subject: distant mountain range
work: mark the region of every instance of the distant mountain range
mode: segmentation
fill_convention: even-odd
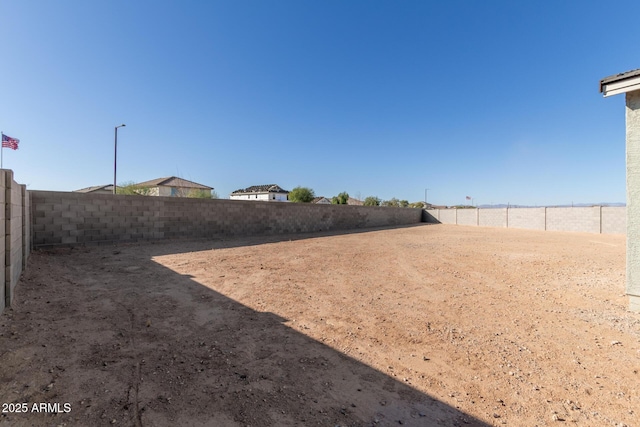
[[[546,207],[590,207],[594,206],[617,207],[622,207],[626,206],[626,203],[620,202],[612,202],[614,203],[606,202],[599,202],[597,203],[577,203],[573,204],[553,205],[540,206],[528,205],[517,205],[509,204],[511,205],[503,204],[490,205],[486,204],[477,206],[479,208],[508,208],[506,207],[515,208],[523,208]]]

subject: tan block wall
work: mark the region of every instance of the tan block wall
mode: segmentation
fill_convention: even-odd
[[[424,211],[423,221],[437,223],[464,225],[472,225],[558,231],[570,231],[609,234],[626,234],[626,207],[602,207],[596,206],[594,207],[543,208],[457,209],[430,209]]]
[[[457,209],[457,225],[478,225],[478,209]]]
[[[546,215],[546,229],[553,231],[569,231],[595,233],[600,233],[600,206],[594,207],[577,207],[555,208],[547,208]]]
[[[478,213],[479,219],[479,225],[489,227],[507,227],[507,208],[498,208],[494,209],[479,209]]]
[[[163,239],[190,238],[211,238],[227,236],[243,236],[358,229],[372,227],[415,224],[421,222],[422,209],[379,207],[238,201],[232,200],[108,195],[61,192],[31,191],[33,235],[33,248],[60,245],[94,244]]]
[[[519,228],[528,229],[545,230],[545,208],[514,208],[507,210],[507,222],[509,228]]]
[[[7,235],[6,230],[6,213],[5,202],[7,197],[6,193],[7,171],[3,170],[0,170],[0,251],[2,251],[0,257],[3,261],[0,270],[0,314],[9,302],[9,291],[8,293],[5,277],[5,259]]]
[[[30,249],[30,227],[29,200],[26,186],[19,184],[13,180],[13,172],[9,170],[0,170],[0,202],[5,209],[0,208],[0,247],[4,263],[0,273],[1,292],[0,297],[0,311],[6,307],[10,306],[14,298],[15,288],[26,265]]]
[[[602,207],[601,217],[602,225],[601,233],[606,234],[626,234],[627,227],[626,222],[626,207]]]
[[[450,224],[457,224],[457,209],[440,209],[437,217],[441,223]]]

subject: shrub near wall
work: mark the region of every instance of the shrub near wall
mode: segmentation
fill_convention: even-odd
[[[59,192],[31,191],[33,219],[33,247],[60,245],[92,244],[161,239],[186,238],[210,238],[228,236],[243,236],[356,229],[361,228],[413,224],[421,222],[422,209],[307,204],[272,202],[255,202],[231,200],[111,195]]]

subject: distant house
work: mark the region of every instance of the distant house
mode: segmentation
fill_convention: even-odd
[[[364,205],[364,202],[360,200],[350,197],[349,198],[347,201],[347,205],[351,205],[362,206]]]
[[[83,193],[104,194],[113,194],[113,184],[107,184],[109,185],[94,186],[81,189],[77,190],[74,191],[76,192]]]
[[[148,194],[152,196],[181,197],[187,197],[192,196],[196,192],[200,191],[204,192],[209,196],[214,188],[173,176],[172,176],[170,177],[160,178],[135,184],[136,187],[148,189]]]
[[[269,184],[267,185],[259,185],[237,190],[231,193],[230,199],[235,200],[265,201],[277,201],[288,202],[288,195],[289,191],[284,190],[280,186],[273,184]]]
[[[331,200],[328,199],[324,197],[315,197],[311,202],[311,203],[316,204],[331,204]]]

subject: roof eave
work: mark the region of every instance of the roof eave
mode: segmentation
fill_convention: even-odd
[[[605,97],[613,96],[619,94],[640,90],[640,69],[634,70],[606,77],[600,80],[600,92]]]

